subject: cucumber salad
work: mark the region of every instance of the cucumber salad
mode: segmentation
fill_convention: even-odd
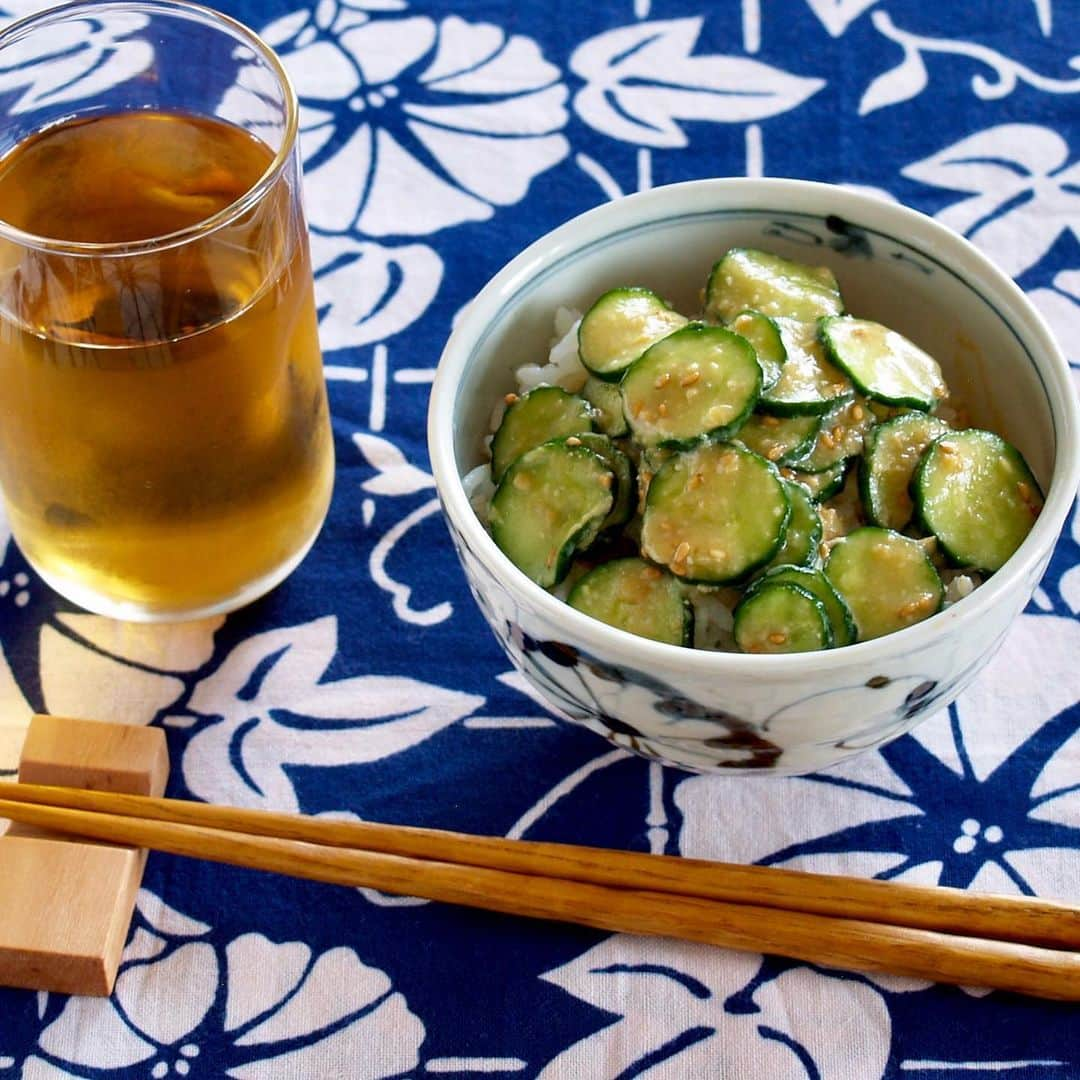
[[[697,320],[678,313],[648,287],[622,287],[603,293],[581,317],[562,308],[555,319],[558,336],[547,364],[518,369],[519,390],[499,405],[490,442],[491,462],[465,479],[494,540],[520,570],[582,612],[636,635],[681,646],[760,653],[785,653],[834,648],[881,636],[920,622],[966,594],[1004,564],[1025,538],[1042,506],[1043,493],[1020,453],[996,433],[971,427],[952,402],[937,361],[895,330],[847,312],[833,273],[758,250],[737,247],[715,264],[705,286],[703,311]]]

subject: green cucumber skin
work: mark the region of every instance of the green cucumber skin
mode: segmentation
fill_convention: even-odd
[[[565,437],[562,442],[569,438],[577,438],[581,444],[601,458],[615,477],[616,488],[611,512],[601,525],[601,531],[606,531],[626,523],[633,515],[636,504],[637,487],[636,470],[630,458],[612,442],[610,438],[599,433],[581,433],[580,435]]]
[[[920,567],[927,572],[930,581],[934,583],[937,600],[935,609],[906,626],[896,626],[881,633],[866,634],[866,625],[859,625],[858,612],[860,605],[847,600],[847,596],[835,579],[839,572],[834,566],[834,559],[838,560],[846,556],[845,545],[860,545],[871,533],[892,541],[902,541],[905,546],[910,545],[918,546],[917,541],[891,530],[873,526],[863,526],[841,538],[833,548],[824,568],[825,577],[834,590],[849,607],[854,617],[857,633],[857,640],[871,640],[898,632],[931,617],[940,611],[944,600],[945,590],[937,570],[924,551],[920,551],[924,565]],[[863,600],[868,594],[860,593],[859,600]]]
[[[639,286],[621,286],[609,290],[596,299],[585,314],[578,328],[578,349],[580,362],[592,376],[603,381],[618,383],[637,357],[614,369],[608,370],[595,366],[596,360],[588,356],[582,341],[583,335],[589,315],[606,301],[618,296],[637,296],[654,300],[664,310],[675,313],[671,305],[650,289]],[[655,342],[651,342],[642,350],[642,354]]]
[[[930,399],[903,395],[898,396],[884,395],[872,387],[859,376],[835,346],[829,333],[829,328],[837,322],[845,320],[848,316],[841,315],[824,317],[818,320],[818,332],[819,338],[831,363],[845,374],[861,394],[882,404],[895,407],[909,408],[926,413],[931,411],[940,401],[934,397]]]
[[[995,433],[978,429],[964,429],[960,431],[948,431],[932,441],[926,449],[913,475],[909,489],[914,506],[914,519],[920,528],[937,539],[938,544],[948,564],[955,568],[964,568],[994,573],[1003,566],[1010,556],[996,566],[981,565],[979,561],[972,561],[941,538],[924,512],[924,476],[931,463],[933,450],[942,442],[950,438],[976,433],[998,443],[1004,452],[1011,456],[1022,471],[1024,482],[1029,483],[1042,504],[1045,498],[1042,489],[1023,456],[1018,449]]]
[[[796,565],[810,568],[816,561],[823,534],[823,524],[818,507],[804,487],[793,481],[781,479],[788,494],[791,505],[791,511],[785,531],[785,537],[773,559],[766,566],[764,572],[768,573],[775,565]],[[790,554],[787,550],[790,531],[796,516],[796,502],[800,497],[805,497],[810,508],[816,516],[807,543],[807,549],[800,563],[792,563]],[[784,555],[789,556],[783,563],[777,562]],[[800,491],[792,490],[796,488]]]
[[[633,556],[613,560],[596,566],[578,580],[567,597],[567,603],[579,611],[616,628],[650,639],[684,647],[692,647],[694,630],[694,607],[685,595],[680,596],[680,629],[676,640],[655,634],[641,634],[627,627],[600,617],[586,606],[582,606],[588,589],[595,586],[597,581],[624,572],[642,571],[648,568],[660,575],[681,591],[676,579],[666,570],[649,563],[640,557]]]
[[[850,463],[850,459],[833,467],[836,471],[835,478],[816,493],[810,492],[812,501],[819,505],[827,501],[839,493],[844,488]],[[798,471],[792,468],[787,469],[793,475],[784,477],[796,483],[800,483]],[[815,477],[823,476],[828,470],[823,473],[811,473],[803,475]]]
[[[774,320],[768,316],[750,309],[745,309],[737,314],[728,324],[728,328],[746,338],[754,349],[762,370],[762,392],[765,392],[773,386],[779,378],[788,354],[778,327]],[[753,319],[758,326],[762,322],[767,324],[766,331],[771,339],[770,344],[770,354],[762,358],[762,350],[758,349],[757,343],[748,336],[735,328],[735,324],[745,318]],[[761,337],[759,332],[756,336]]]
[[[516,468],[530,455],[555,447],[563,447],[576,456],[597,464],[615,481],[614,475],[600,456],[583,445],[574,445],[566,442],[574,436],[567,436],[540,445],[522,455],[509,466],[491,501],[489,520],[492,538],[511,562],[528,577],[543,588],[550,588],[562,581],[570,569],[575,553],[586,548],[596,539],[604,520],[614,504],[614,495],[609,489],[607,502],[602,512],[595,513],[570,534],[553,554],[552,563],[536,575],[516,560],[511,551],[517,548],[509,534],[503,539],[506,529],[513,529],[517,523],[509,523],[503,520],[500,497],[507,483],[512,484]],[[504,498],[513,498],[512,492]]]
[[[874,485],[874,457],[879,439],[889,436],[892,427],[911,422],[904,416],[915,416],[925,422],[935,419],[920,412],[895,416],[879,424],[868,433],[863,453],[859,463],[859,490],[860,500],[869,522],[877,526],[901,531],[910,524],[915,514],[914,499],[911,510],[906,519],[887,520]],[[943,421],[938,421],[947,429],[942,431],[941,435],[949,434],[948,425]],[[909,493],[914,479],[914,469],[908,485]]]
[[[825,592],[837,611],[838,619],[834,619],[829,611],[829,605],[822,601],[827,611],[834,638],[834,647],[844,647],[857,641],[857,629],[854,618],[847,603],[820,569],[789,564],[769,568],[749,586],[747,595],[778,581],[798,584],[819,599],[814,586],[805,582],[810,579]]]
[[[624,373],[619,387],[624,396],[624,413],[627,417],[632,437],[644,447],[679,450],[688,449],[704,441],[717,442],[725,441],[734,435],[753,413],[761,393],[762,378],[759,364],[757,366],[757,377],[755,389],[748,395],[741,411],[726,423],[699,433],[685,436],[661,438],[655,441],[646,441],[640,434],[626,408],[625,394],[635,375],[635,368],[640,373],[654,362],[653,349],[670,344],[671,340],[678,336],[689,338],[696,336],[721,337],[749,350],[749,355],[753,355],[753,347],[741,336],[723,328],[701,323],[691,323],[649,347]]]
[[[594,431],[593,407],[583,398],[560,387],[545,384],[536,387],[509,405],[493,437],[491,447],[491,473],[493,481],[498,484],[512,464],[525,453],[551,438]],[[577,422],[567,414],[567,421],[558,425],[559,429],[555,432],[546,431],[540,441],[525,446],[508,459],[500,448],[512,437],[512,427],[521,421],[515,419],[527,414],[548,399],[560,401],[568,410],[578,403],[582,406]]]
[[[740,629],[745,623],[748,613],[753,607],[755,601],[764,594],[774,590],[782,590],[786,593],[794,594],[811,603],[812,609],[819,615],[821,628],[820,643],[816,649],[799,651],[824,651],[834,647],[834,638],[831,622],[824,606],[820,600],[806,588],[791,582],[778,583],[774,582],[746,593],[733,612],[733,634],[740,649],[749,654],[754,654],[744,648],[740,639]]]
[[[790,500],[779,472],[772,463],[736,444],[711,444],[707,445],[725,446],[737,452],[757,459],[775,476],[782,494],[785,510],[778,528],[775,541],[763,556],[729,576],[713,578],[676,574],[668,567],[669,571],[687,584],[708,586],[717,585],[731,585],[740,586],[751,578],[759,570],[770,563],[782,546],[792,511]],[[656,486],[656,476],[646,495],[646,514],[650,506]]]
[[[738,247],[729,249],[711,268],[705,287],[705,314],[707,318],[723,318],[720,298],[723,291],[723,284],[718,278],[728,260],[748,259],[752,261],[762,259],[767,263],[775,263],[777,271],[794,271],[795,276],[810,279],[820,288],[820,301],[805,313],[800,310],[793,317],[789,307],[787,317],[804,318],[807,314],[811,318],[823,315],[840,315],[844,310],[844,304],[834,275],[825,267],[817,268],[754,248]],[[828,283],[822,279],[825,273],[829,279]],[[827,302],[824,298],[826,293],[831,297]],[[770,317],[774,312],[762,312]],[[732,317],[738,312],[733,310]]]
[[[812,421],[813,425],[802,439],[785,452],[774,458],[754,447],[744,443],[753,452],[760,454],[778,466],[787,466],[803,457],[812,449],[820,431],[821,421],[820,417],[792,417],[782,418],[769,416],[768,418],[782,423],[783,419],[792,420],[807,420]],[[752,416],[748,417],[734,437],[742,442],[747,432],[747,426],[759,417],[763,420],[767,417],[757,412]]]

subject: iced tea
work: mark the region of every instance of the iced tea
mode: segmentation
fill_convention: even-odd
[[[281,182],[239,213],[222,214],[255,186],[274,159],[270,148],[243,128],[212,117],[146,110],[100,115],[58,123],[25,140],[0,160],[0,219],[34,237],[64,241],[62,247],[0,240],[0,480],[14,537],[35,567],[64,594],[92,608],[130,617],[166,617],[224,610],[263,590],[302,556],[325,516],[332,482],[332,451],[308,253],[295,183]]]

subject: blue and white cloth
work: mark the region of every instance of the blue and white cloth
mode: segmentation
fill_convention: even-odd
[[[1075,0],[1011,0],[965,5],[915,0],[599,0],[586,4],[465,0],[231,0],[223,6],[279,49],[301,96],[307,199],[339,473],[329,520],[311,555],[277,592],[232,617],[168,629],[132,627],[78,612],[43,585],[0,531],[0,765],[12,767],[31,710],[161,725],[173,756],[170,795],[215,802],[699,856],[1075,899],[1080,895],[1080,523],[1074,513],[1044,582],[991,667],[957,703],[898,742],[840,769],[800,779],[698,777],[658,767],[552,718],[511,670],[470,599],[440,518],[424,447],[426,398],[437,358],[457,312],[504,262],[536,237],[580,211],[637,189],[702,176],[769,174],[847,183],[922,209],[967,236],[1014,276],[1051,323],[1080,370],[1080,7]],[[568,1080],[859,1080],[1003,1075],[1020,1080],[1080,1078],[1080,1008],[895,978],[849,975],[771,958],[546,924],[152,855],[114,996],[108,1001],[0,990],[0,1078],[477,1078]],[[79,79],[118,78],[140,59],[123,39],[95,41]],[[71,57],[56,56],[57,78],[72,79]],[[39,5],[2,0],[10,17]],[[209,73],[227,91],[232,72]]]

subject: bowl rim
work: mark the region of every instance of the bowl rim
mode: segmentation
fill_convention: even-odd
[[[439,360],[429,400],[427,433],[432,472],[445,515],[474,555],[508,591],[515,592],[583,648],[633,666],[658,667],[688,675],[768,676],[794,678],[816,671],[866,665],[930,647],[962,623],[979,619],[1052,552],[1080,484],[1080,413],[1067,362],[1044,318],[1013,280],[965,238],[922,212],[877,196],[835,184],[781,178],[720,178],[686,181],[628,195],[585,211],[540,237],[498,271],[460,313]],[[555,260],[564,260],[599,238],[611,237],[647,223],[685,215],[699,206],[702,212],[768,209],[778,214],[808,212],[820,217],[839,212],[847,219],[861,216],[931,251],[944,266],[966,263],[973,277],[1010,301],[1022,324],[998,312],[1030,355],[1045,392],[1054,427],[1054,461],[1043,510],[1031,532],[1005,565],[963,600],[917,624],[888,635],[836,649],[795,654],[756,655],[690,648],[653,641],[602,623],[574,609],[529,579],[497,546],[470,504],[456,465],[454,418],[458,388],[479,344],[508,299]]]

